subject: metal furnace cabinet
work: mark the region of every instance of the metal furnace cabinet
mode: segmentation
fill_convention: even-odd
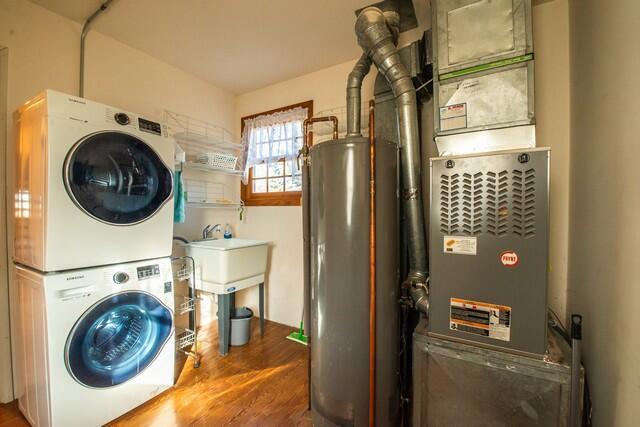
[[[546,329],[548,255],[549,165],[549,151],[546,147],[524,151],[503,151],[470,156],[431,158],[430,244],[430,296],[429,331],[432,335],[538,357],[544,356],[547,344]]]

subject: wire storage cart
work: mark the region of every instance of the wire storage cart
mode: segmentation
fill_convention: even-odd
[[[192,257],[186,256],[172,258],[173,276],[175,281],[187,281],[189,292],[188,296],[177,297],[175,307],[175,317],[189,315],[188,328],[180,328],[176,327],[176,350],[194,359],[194,368],[200,367],[200,355],[198,354],[197,331],[197,299],[195,275],[195,263]]]

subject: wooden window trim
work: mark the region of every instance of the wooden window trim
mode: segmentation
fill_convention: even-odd
[[[249,172],[249,179],[247,185],[241,183],[241,193],[245,206],[301,206],[301,192],[282,192],[260,193],[253,193],[252,181],[253,177],[253,167]],[[308,118],[313,117],[313,100],[302,102],[271,110],[247,116],[241,118],[241,135],[244,135],[245,120],[255,118],[259,116],[266,115],[301,107],[307,109]]]

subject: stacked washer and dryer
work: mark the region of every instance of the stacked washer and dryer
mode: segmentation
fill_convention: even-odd
[[[85,426],[100,425],[123,414],[173,385],[174,375],[174,297],[170,256],[171,252],[173,219],[173,173],[174,145],[163,125],[133,114],[80,98],[48,90],[26,103],[19,111],[19,131],[16,152],[14,265],[12,287],[12,328],[16,384],[20,409],[31,424],[37,426]]]

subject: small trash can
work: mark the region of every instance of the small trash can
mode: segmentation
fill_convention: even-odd
[[[230,346],[241,346],[246,344],[249,342],[251,333],[251,320],[253,316],[253,311],[247,307],[239,307],[231,310],[230,317]]]

